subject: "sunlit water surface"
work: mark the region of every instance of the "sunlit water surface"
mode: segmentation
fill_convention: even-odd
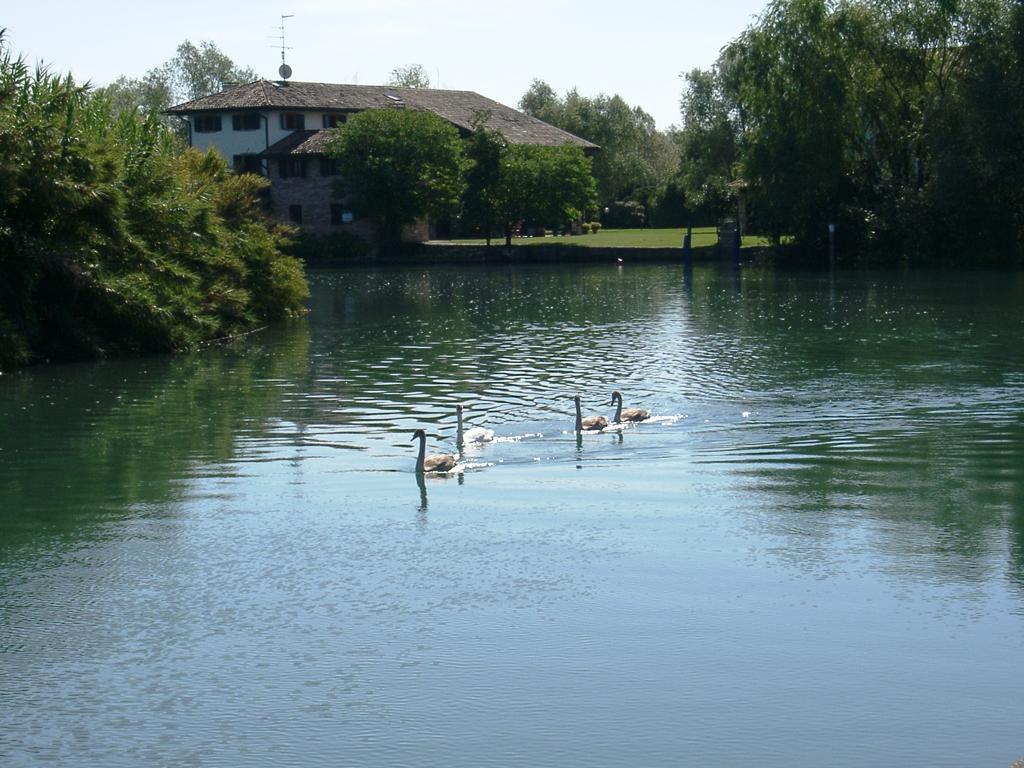
[[[1005,766],[1024,755],[1024,285],[1022,275],[889,273],[810,275],[759,269],[626,266],[316,272],[309,317],[232,346],[187,356],[35,368],[0,380],[0,764],[15,766],[499,766]],[[456,402],[464,403],[469,424],[493,428],[500,440],[466,453],[463,474],[417,482],[411,431],[424,426],[431,450],[454,452]],[[612,388],[656,415],[652,423],[575,439],[571,395],[581,393],[586,413],[605,413]]]

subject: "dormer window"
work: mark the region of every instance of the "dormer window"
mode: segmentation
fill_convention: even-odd
[[[323,114],[323,129],[329,129],[345,123],[347,120],[347,115],[343,114]]]
[[[285,130],[303,130],[305,127],[305,115],[302,113],[281,113],[281,128]]]
[[[220,132],[222,129],[222,120],[220,115],[199,115],[194,118],[194,132],[201,133]]]
[[[234,131],[248,131],[259,130],[261,121],[260,115],[256,113],[245,113],[241,114],[236,114],[232,116],[232,127]]]

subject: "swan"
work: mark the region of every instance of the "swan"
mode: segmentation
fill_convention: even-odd
[[[631,408],[623,409],[623,399],[621,393],[617,390],[612,391],[612,398],[611,405],[617,405],[616,412],[613,421],[614,423],[629,422],[639,422],[649,419],[651,415],[649,411],[637,408]]]
[[[426,443],[426,435],[424,429],[416,429],[413,434],[412,441],[419,439],[419,447],[415,470],[417,474],[427,473],[445,473],[451,471],[457,463],[457,457],[449,454],[433,454],[425,457]]]
[[[457,420],[457,443],[460,447],[466,443],[484,443],[493,441],[495,436],[495,431],[481,427],[472,427],[464,432],[463,417],[463,404],[456,404]]]
[[[589,416],[583,419],[581,409],[581,398],[577,393],[574,397],[576,412],[576,423],[575,427],[577,432],[588,431],[598,431],[608,427],[608,420],[603,416]]]

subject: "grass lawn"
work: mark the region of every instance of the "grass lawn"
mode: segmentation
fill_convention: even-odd
[[[565,244],[593,247],[682,247],[683,238],[686,232],[685,228],[667,228],[663,229],[602,229],[598,233],[573,236],[558,236],[513,238],[512,243],[517,246]],[[714,245],[717,241],[716,229],[711,227],[693,229],[693,247]],[[766,238],[754,236],[743,236],[742,243],[743,247],[765,245],[769,244]],[[475,245],[482,245],[485,241],[479,238],[444,241],[458,244]],[[503,245],[504,238],[492,238],[492,245]]]

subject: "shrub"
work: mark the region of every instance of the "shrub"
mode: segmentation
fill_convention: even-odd
[[[589,224],[590,232],[593,234],[597,234],[600,230],[602,226],[600,222],[594,221]]]
[[[183,149],[177,138],[153,115],[115,114],[108,100],[74,83],[71,77],[31,72],[22,59],[14,59],[0,41],[0,275],[0,362],[17,366],[43,357],[65,358],[95,356],[104,352],[169,351],[191,347],[202,340],[234,334],[275,318],[300,311],[308,291],[299,261],[281,252],[285,233],[264,218],[259,198],[268,181],[252,175],[234,175],[219,155]]]

